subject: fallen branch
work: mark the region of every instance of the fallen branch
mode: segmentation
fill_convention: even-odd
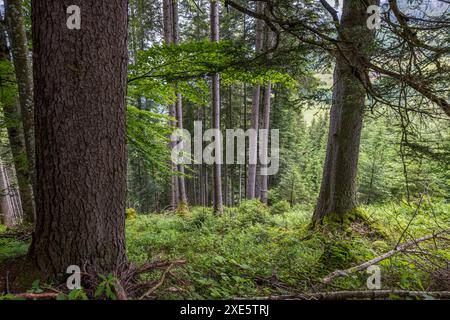
[[[327,292],[313,293],[309,294],[287,295],[275,296],[235,298],[235,300],[249,300],[247,299],[256,300],[335,300],[358,299],[385,299],[394,296],[405,298],[409,297],[416,298],[432,297],[438,299],[450,299],[450,291],[438,291],[434,292],[418,291],[390,290],[375,290],[373,291],[349,291]]]
[[[158,289],[164,282],[167,275],[170,271],[174,264],[171,264],[164,272],[157,284],[148,290],[145,294],[140,297],[140,300],[144,299],[146,297]]]
[[[114,288],[115,293],[118,300],[128,300],[128,298],[127,294],[122,285],[120,281],[118,279],[115,283]]]
[[[375,264],[388,258],[412,246],[425,241],[436,238],[440,235],[447,233],[450,233],[450,230],[445,230],[434,234],[425,236],[417,239],[412,240],[403,244],[397,246],[392,250],[384,254],[366,262],[362,264],[345,270],[337,270],[333,272],[327,276],[323,279],[323,283],[327,284],[331,282],[335,278],[349,275],[349,274],[365,270],[370,266]]]
[[[52,293],[28,293],[16,294],[14,295],[15,297],[29,300],[42,300],[57,299],[55,298],[59,295],[56,293]]]

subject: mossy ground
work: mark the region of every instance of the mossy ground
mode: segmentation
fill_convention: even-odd
[[[403,242],[450,226],[450,204],[428,202],[416,213],[415,205],[399,204],[389,204],[361,208],[357,219],[350,219],[344,229],[339,231],[328,227],[312,232],[309,228],[311,211],[301,207],[288,208],[282,213],[260,204],[256,201],[245,201],[237,208],[226,208],[221,216],[214,215],[210,208],[193,207],[184,213],[139,215],[134,219],[127,220],[127,250],[130,261],[137,265],[154,260],[187,260],[186,265],[174,267],[163,284],[152,295],[158,299],[223,299],[235,297],[249,297],[333,290],[367,290],[366,281],[368,275],[364,272],[336,279],[328,286],[321,283],[321,279],[334,270],[348,268],[371,259],[393,248],[409,223]],[[449,243],[434,244],[430,242],[422,244],[422,249],[436,257],[431,257],[433,264],[423,259],[415,260],[415,256],[399,254],[380,263],[383,289],[425,290],[450,290],[450,280],[444,280],[448,273],[444,267],[450,259]],[[2,239],[0,243],[0,262],[25,254],[28,244],[14,239]],[[159,279],[163,271],[155,271],[141,280]],[[0,268],[0,272],[5,272],[5,268]]]

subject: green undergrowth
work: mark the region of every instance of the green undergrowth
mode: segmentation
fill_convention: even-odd
[[[309,229],[311,212],[300,206],[290,208],[283,204],[270,209],[255,201],[245,201],[237,208],[226,208],[223,215],[217,217],[210,208],[193,207],[186,215],[146,215],[128,223],[127,230],[128,252],[130,260],[138,264],[154,259],[171,260],[187,259],[187,265],[174,268],[173,274],[156,293],[157,298],[164,299],[189,298],[204,299],[224,299],[234,297],[250,297],[322,290],[366,290],[367,273],[362,272],[334,280],[330,286],[323,286],[320,281],[332,271],[351,267],[369,260],[394,248],[409,223],[401,243],[431,233],[442,228],[450,228],[450,205],[442,203],[422,203],[419,211],[416,204],[389,204],[359,208],[355,219],[349,219],[342,230],[326,227],[313,232]],[[379,263],[382,273],[382,285],[384,289],[424,290],[436,284],[431,270],[422,270],[405,255],[400,254]],[[450,258],[447,250],[435,250],[423,245],[444,260]],[[287,211],[281,213],[279,207],[287,207]],[[155,280],[162,274],[154,274]]]
[[[17,257],[25,255],[28,249],[29,245],[27,241],[20,240],[13,237],[2,237],[5,233],[9,231],[6,226],[0,224],[0,265],[4,261],[8,259]]]
[[[235,297],[248,297],[342,290],[367,290],[366,281],[369,275],[364,271],[334,279],[330,285],[322,284],[322,279],[335,270],[346,269],[372,259],[394,248],[400,239],[401,243],[450,227],[450,205],[442,202],[433,202],[429,199],[423,199],[418,210],[418,203],[402,203],[378,205],[359,208],[356,218],[351,218],[340,228],[331,228],[327,224],[315,230],[310,229],[311,209],[297,205],[291,209],[287,203],[277,204],[269,208],[256,201],[246,201],[236,208],[226,208],[221,216],[214,215],[211,208],[192,207],[182,213],[138,215],[132,219],[127,219],[127,250],[130,261],[137,265],[156,260],[167,261],[186,260],[185,265],[174,265],[152,297],[159,299],[225,299]],[[382,289],[423,290],[449,290],[449,284],[441,280],[446,264],[450,259],[450,251],[446,245],[429,241],[421,245],[421,249],[433,255],[429,260],[415,260],[414,256],[399,254],[380,262]],[[0,264],[5,259],[25,255],[29,243],[12,238],[1,238],[6,228],[0,225]],[[159,280],[165,270],[159,270],[143,276],[141,281]]]

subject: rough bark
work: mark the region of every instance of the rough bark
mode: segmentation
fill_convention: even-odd
[[[249,160],[246,193],[247,198],[251,199],[255,198],[256,179],[257,173],[257,166],[256,162],[257,158],[257,143],[249,146],[249,153],[254,155],[256,157]],[[261,87],[259,83],[253,87],[252,110],[251,127],[257,134],[259,128],[259,116]],[[261,51],[263,43],[263,33],[264,23],[262,20],[258,19],[256,23],[256,37],[255,46],[256,54],[259,54]],[[257,5],[257,13],[263,13],[264,9],[264,3],[258,0]],[[256,138],[258,136],[256,133]]]
[[[341,43],[336,53],[336,61],[334,73],[333,96],[333,101],[330,114],[330,122],[326,155],[320,192],[313,219],[314,222],[321,221],[326,215],[335,215],[340,219],[357,206],[356,191],[356,182],[357,168],[366,91],[362,82],[366,77],[367,70],[362,66],[360,58],[367,56],[374,35],[366,26],[367,15],[366,10],[367,5],[349,0],[344,0],[343,5],[343,11],[339,28],[340,38],[348,41]],[[354,55],[355,49],[358,54]]]
[[[215,143],[215,160],[213,166],[214,207],[215,213],[222,213],[223,210],[222,193],[221,164],[218,163],[221,156],[221,148],[220,141],[218,139],[214,141]],[[216,73],[212,77],[212,128],[220,130],[220,75]],[[211,42],[218,42],[220,37],[219,34],[219,0],[211,0],[211,10],[210,14],[211,22]]]
[[[5,0],[6,18],[8,24],[9,36],[11,44],[11,49],[15,70],[16,78],[18,86],[20,107],[26,152],[26,157],[28,164],[28,168],[32,186],[35,187],[35,157],[34,136],[33,85],[31,61],[29,57],[27,37],[25,27],[24,17],[22,12],[23,0]],[[30,209],[34,206],[29,206]]]
[[[32,4],[32,16],[34,63],[37,183],[37,223],[30,250],[30,256],[40,269],[50,277],[65,272],[68,266],[77,265],[89,272],[104,274],[122,269],[127,263],[125,243],[126,143],[126,127],[125,123],[127,75],[127,0],[84,0],[81,8],[82,22],[80,30],[69,30],[66,26],[66,9],[73,2],[57,0],[34,0]]]

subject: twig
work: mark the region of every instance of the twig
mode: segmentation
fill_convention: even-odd
[[[156,262],[143,265],[142,267],[137,270],[137,273],[142,273],[150,271],[150,270],[163,268],[174,265],[183,265],[187,263],[187,261],[185,260],[175,260],[177,261],[169,262]]]
[[[399,245],[412,222],[414,220],[418,213],[421,207],[423,201],[424,195],[424,193],[421,193],[419,202],[417,207],[413,215],[408,223],[406,227],[399,238],[395,247],[397,248]]]
[[[396,246],[394,249],[384,254],[366,262],[360,265],[344,270],[337,270],[333,272],[324,278],[323,282],[327,284],[331,282],[334,278],[343,276],[347,276],[349,274],[357,272],[364,270],[368,267],[388,258],[412,246],[417,244],[437,237],[442,234],[450,233],[450,228],[449,230],[445,230],[434,234],[425,236],[417,239],[412,240],[401,245]]]
[[[148,290],[145,294],[140,297],[140,300],[144,299],[146,297],[152,293],[157,289],[164,283],[166,276],[170,271],[170,270],[174,265],[175,264],[171,264],[164,272],[157,284]]]

